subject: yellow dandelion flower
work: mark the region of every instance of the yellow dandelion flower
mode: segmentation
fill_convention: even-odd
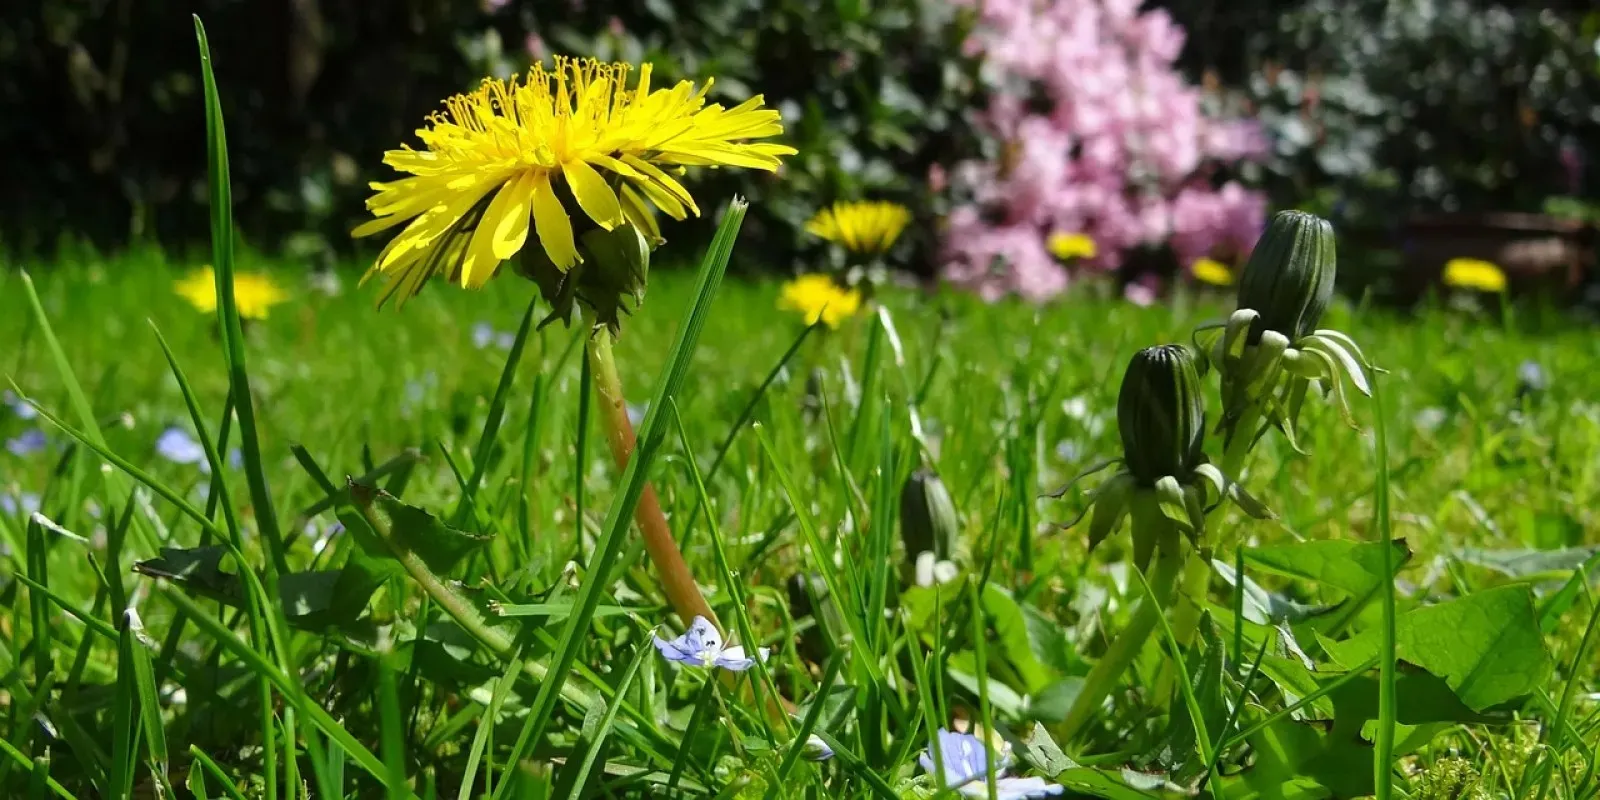
[[[410,177],[375,184],[366,205],[376,218],[354,229],[353,236],[364,237],[405,223],[404,229],[386,246],[367,275],[389,276],[381,302],[399,292],[402,299],[417,293],[428,278],[442,274],[468,288],[482,287],[504,262],[522,250],[531,231],[550,261],[563,271],[582,261],[568,204],[582,212],[578,233],[592,224],[608,230],[629,222],[650,238],[660,239],[652,208],[680,220],[699,211],[690,193],[667,170],[680,174],[685,166],[730,166],[775,171],[793,147],[757,141],[783,133],[779,111],[763,108],[760,94],[732,108],[705,101],[711,80],[699,88],[685,80],[668,89],[651,87],[651,64],[640,65],[636,86],[627,88],[630,65],[559,57],[553,71],[536,64],[523,80],[486,79],[477,91],[452,97],[416,133],[425,149],[388,150],[383,162]]]
[[[1191,264],[1190,271],[1194,278],[1204,283],[1216,286],[1229,286],[1235,281],[1232,271],[1228,266],[1210,258],[1200,258]]]
[[[1081,258],[1094,258],[1098,252],[1096,242],[1088,235],[1077,233],[1056,232],[1051,235],[1047,242],[1047,248],[1052,255],[1059,260],[1064,261]]]
[[[778,304],[780,309],[798,312],[803,316],[808,325],[815,324],[820,318],[829,328],[836,328],[859,310],[861,299],[858,291],[840,287],[827,275],[811,274],[798,277],[784,285]]]
[[[886,252],[897,239],[911,220],[911,212],[905,207],[896,203],[880,201],[839,202],[817,213],[805,226],[806,231],[823,239],[840,245],[852,253],[874,255]]]
[[[1446,284],[1453,287],[1490,293],[1505,292],[1507,285],[1507,280],[1503,271],[1495,264],[1484,260],[1465,258],[1458,258],[1447,261],[1442,278]]]
[[[263,319],[267,317],[271,307],[287,300],[287,294],[266,275],[246,272],[234,272],[234,294],[240,317],[244,319]],[[186,277],[174,282],[174,290],[201,313],[215,313],[218,301],[215,289],[215,275],[212,267],[208,265],[192,272]]]

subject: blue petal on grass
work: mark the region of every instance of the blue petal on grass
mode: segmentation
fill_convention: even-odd
[[[808,760],[816,762],[826,761],[834,757],[835,753],[831,747],[817,735],[811,734],[802,747],[802,756]]]
[[[957,790],[964,797],[988,797],[986,776],[987,770],[987,751],[982,740],[973,735],[953,732],[940,728],[930,749],[919,755],[919,763],[930,776],[936,772],[936,763],[933,757],[933,748],[937,746],[944,771],[944,784]],[[1003,755],[996,767],[996,796],[1001,800],[1023,800],[1064,794],[1064,787],[1036,777],[1005,777],[1006,762]]]
[[[187,465],[203,465],[207,462],[203,446],[184,430],[175,426],[165,429],[156,441],[156,453],[172,463]]]
[[[41,498],[37,493],[23,492],[14,496],[10,494],[0,494],[0,511],[10,515],[30,515],[39,511],[41,504]]]
[[[26,402],[9,390],[0,395],[0,402],[7,406],[16,417],[23,420],[32,420],[36,418],[38,413],[37,409],[30,404]]]
[[[7,451],[18,457],[24,457],[43,450],[48,446],[48,438],[43,431],[36,429],[30,429],[8,440],[5,446]]]
[[[684,635],[669,640],[653,635],[653,644],[670,661],[702,667],[716,666],[733,671],[744,671],[754,665],[756,659],[746,656],[744,648],[740,646],[724,647],[718,630],[705,618],[697,615]],[[768,648],[757,648],[757,657],[764,661],[768,655]]]
[[[510,350],[515,342],[515,334],[510,332],[498,331],[488,322],[479,322],[474,325],[472,331],[472,338],[474,346],[478,349],[486,349],[492,344],[502,350]]]

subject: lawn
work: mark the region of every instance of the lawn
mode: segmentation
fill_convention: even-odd
[[[1243,481],[1279,518],[1226,517],[1224,542],[1245,542],[1246,604],[1234,605],[1232,544],[1221,550],[1200,635],[1188,656],[1189,698],[1161,678],[1165,647],[1152,641],[1094,720],[1059,750],[1049,743],[1078,687],[1143,590],[1130,576],[1126,530],[1087,555],[1086,523],[1059,530],[1086,502],[1078,488],[1059,500],[1038,498],[1092,462],[1119,454],[1115,393],[1129,354],[1146,345],[1187,340],[1194,325],[1223,315],[1229,298],[1202,295],[1147,309],[1083,296],[1045,308],[896,289],[837,331],[816,330],[760,390],[805,326],[775,309],[776,283],[728,281],[716,296],[651,477],[697,581],[731,629],[737,599],[753,636],[774,651],[756,685],[784,697],[791,713],[767,712],[750,686],[660,658],[648,636],[681,632],[631,529],[582,642],[571,684],[536,742],[517,742],[622,482],[582,401],[582,349],[559,323],[530,333],[488,450],[480,444],[532,285],[505,279],[478,293],[438,285],[400,310],[374,311],[371,288],[324,293],[291,264],[261,263],[293,298],[244,331],[263,473],[285,542],[277,645],[260,646],[234,561],[171,496],[218,520],[220,489],[204,466],[158,444],[169,430],[196,433],[156,332],[166,339],[213,437],[230,387],[215,319],[178,300],[171,286],[189,267],[147,253],[35,267],[38,297],[61,348],[58,362],[15,271],[0,282],[1,366],[25,396],[82,431],[92,419],[136,482],[44,419],[0,411],[0,436],[12,442],[42,430],[44,449],[0,455],[4,581],[5,789],[84,797],[162,779],[213,796],[259,793],[368,796],[382,784],[453,796],[471,773],[475,790],[644,795],[660,792],[844,796],[933,791],[914,765],[932,726],[986,718],[1014,741],[1016,766],[1096,797],[1146,797],[1198,779],[1196,755],[1222,745],[1214,788],[1228,797],[1337,796],[1369,790],[1371,745],[1359,725],[1373,719],[1375,669],[1245,737],[1236,736],[1343,673],[1381,619],[1376,593],[1356,597],[1339,567],[1360,563],[1378,544],[1374,404],[1357,396],[1354,430],[1323,402],[1307,406],[1297,455],[1274,433],[1256,448]],[[1410,317],[1338,303],[1327,316],[1383,368],[1392,533],[1408,555],[1395,581],[1401,629],[1402,685],[1398,785],[1418,798],[1466,768],[1492,796],[1592,796],[1594,669],[1570,670],[1594,606],[1568,577],[1589,556],[1600,437],[1593,334],[1549,314],[1514,318],[1431,309]],[[475,639],[413,573],[388,573],[352,608],[334,583],[364,543],[339,527],[326,493],[292,449],[334,481],[374,473],[400,500],[486,538],[418,545],[452,596],[484,610],[507,651]],[[958,517],[957,578],[937,590],[917,585],[898,531],[902,483],[920,465],[943,477]],[[626,322],[617,354],[634,412],[641,412],[695,293],[692,269],[658,270],[643,311]],[[237,459],[220,471],[256,575],[270,558],[244,470]],[[823,762],[787,758],[800,725],[825,733],[837,756]],[[1441,623],[1461,632],[1459,648],[1427,637]],[[474,467],[486,471],[470,506],[460,503]],[[406,516],[418,536],[461,536]],[[1548,723],[1561,710],[1569,727],[1559,739]],[[822,598],[824,580],[853,599]],[[1209,725],[1188,723],[1191,698]],[[74,383],[93,414],[74,408]]]
[[[552,310],[510,269],[474,293],[437,282],[403,308],[379,310],[349,263],[337,288],[298,265],[215,248],[218,311],[197,312],[176,290],[197,263],[142,249],[107,258],[77,254],[0,271],[0,363],[10,382],[0,418],[0,792],[9,797],[848,797],[1353,798],[1594,798],[1598,793],[1592,536],[1600,428],[1593,331],[1542,308],[1430,306],[1405,315],[1329,297],[1329,228],[1310,214],[1277,217],[1241,277],[1257,308],[1232,313],[1230,296],[1186,290],[1150,308],[1096,299],[1093,285],[1043,306],[894,287],[834,329],[778,309],[779,283],[724,281],[745,206],[732,202],[706,255],[661,249],[643,309],[607,326],[539,324]],[[640,273],[643,236],[623,225],[584,232],[580,299],[600,309]],[[267,318],[241,321],[241,270],[260,271],[287,293]],[[206,70],[213,198],[228,187],[216,96]],[[572,242],[518,263],[547,279]],[[462,257],[461,217],[428,242]],[[216,204],[212,232],[231,244],[231,218]]]

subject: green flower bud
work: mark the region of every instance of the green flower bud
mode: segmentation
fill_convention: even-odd
[[[1162,345],[1143,349],[1134,356],[1123,379],[1118,400],[1118,423],[1127,469],[1140,487],[1151,487],[1164,476],[1184,476],[1204,462],[1203,443],[1205,428],[1205,411],[1201,385],[1192,354],[1183,345]]]
[[[622,314],[629,313],[643,302],[647,283],[651,248],[647,235],[630,224],[624,224],[608,231],[598,227],[590,228],[578,236],[583,261],[563,271],[550,261],[541,248],[524,248],[515,266],[519,274],[535,282],[544,298],[552,307],[552,313],[541,322],[542,326],[558,320],[570,325],[573,313],[580,302],[592,313],[596,321],[618,331]]]
[[[1277,214],[1254,248],[1241,276],[1237,298],[1237,308],[1255,310],[1261,315],[1251,327],[1248,342],[1254,345],[1266,329],[1276,331],[1294,340],[1313,332],[1330,303],[1334,287],[1336,264],[1334,232],[1329,222],[1312,214],[1296,211],[1284,211]]]
[[[947,490],[937,474],[926,468],[913,473],[903,485],[900,501],[900,524],[907,559],[913,563],[920,553],[931,551],[937,560],[952,560],[956,551],[959,537],[959,528],[953,503]]]

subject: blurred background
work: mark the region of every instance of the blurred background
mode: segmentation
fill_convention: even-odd
[[[712,99],[760,93],[786,117],[786,139],[800,150],[777,177],[750,171],[695,176],[704,198],[741,192],[755,201],[739,268],[788,271],[819,256],[801,226],[820,206],[839,199],[890,199],[911,207],[918,218],[896,259],[907,271],[992,295],[1055,296],[1088,274],[1156,287],[1178,280],[1200,258],[1237,264],[1272,209],[1298,207],[1331,217],[1342,234],[1341,279],[1402,300],[1420,295],[1450,257],[1484,258],[1502,266],[1515,286],[1579,296],[1593,281],[1594,228],[1600,216],[1600,14],[1591,0],[1519,5],[1467,0],[761,0],[70,0],[12,0],[0,5],[0,138],[5,144],[0,246],[12,259],[47,260],[63,246],[113,250],[152,243],[176,252],[200,251],[206,241],[204,126],[190,13],[202,14],[210,31],[227,119],[238,221],[250,248],[318,269],[356,259],[348,231],[362,220],[368,181],[390,179],[381,154],[404,143],[442,98],[559,53],[656,64],[658,78],[716,79]],[[1049,251],[1053,235],[1089,235],[1095,252],[1065,265]],[[671,232],[690,244],[712,228],[704,219]]]

